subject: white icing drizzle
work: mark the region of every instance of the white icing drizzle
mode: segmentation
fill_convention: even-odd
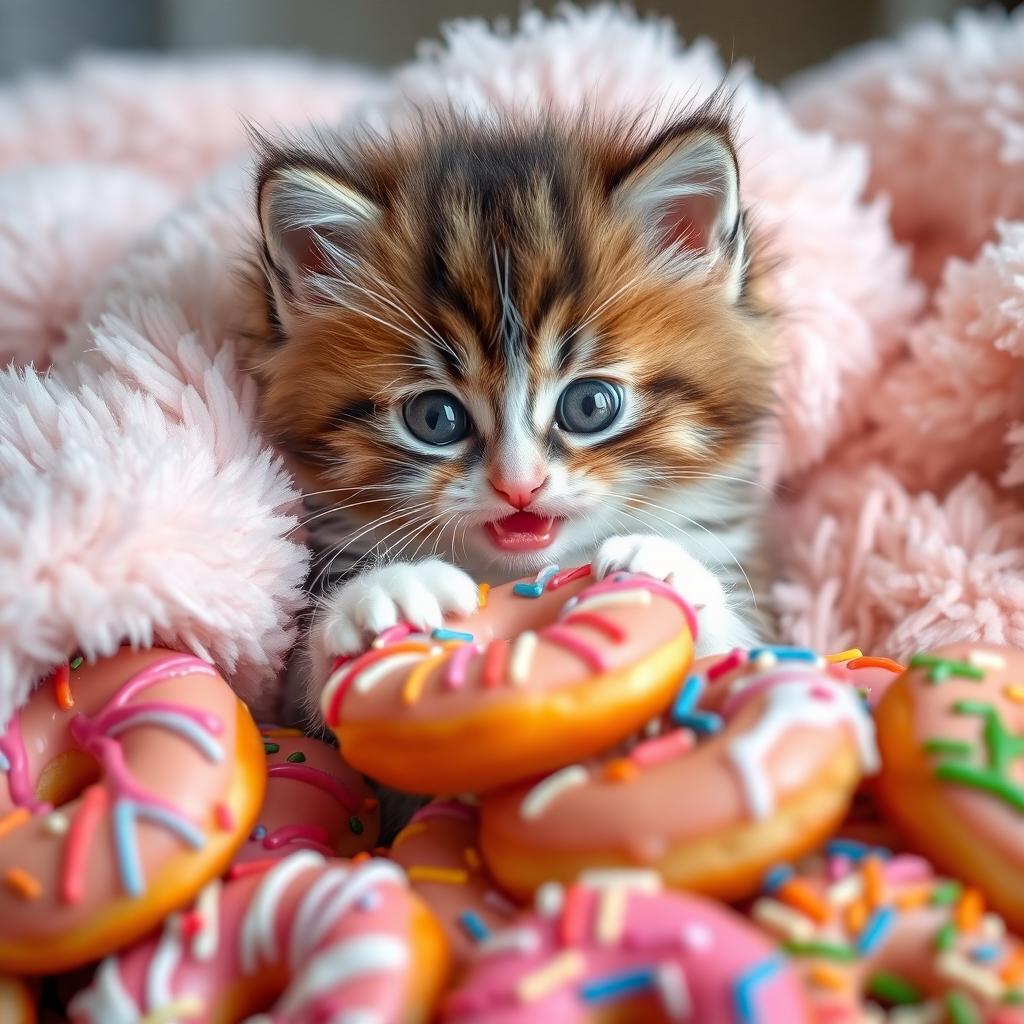
[[[859,751],[862,767],[868,775],[877,770],[878,757],[872,720],[862,707],[856,691],[844,685],[815,676],[806,682],[781,682],[767,690],[767,702],[761,717],[749,731],[733,740],[728,748],[728,755],[739,772],[748,809],[755,819],[762,820],[770,816],[775,806],[775,796],[766,763],[767,757],[786,733],[797,725],[827,727],[845,723],[852,728]],[[810,692],[815,689],[827,689],[832,699],[816,699]]]
[[[675,1023],[689,1020],[692,1012],[692,1002],[686,977],[681,967],[677,963],[667,962],[658,966],[655,973],[655,985],[665,1014],[669,1021]]]
[[[292,1019],[320,993],[330,990],[336,990],[352,980],[370,974],[400,970],[408,964],[409,950],[405,942],[392,934],[379,933],[362,933],[326,948],[310,959],[301,972],[295,976],[286,992],[275,1008],[275,1016],[281,1019]]]
[[[409,668],[420,662],[426,657],[433,656],[435,648],[428,652],[399,652],[370,665],[356,676],[353,682],[353,689],[357,692],[362,694],[370,692],[382,679],[396,670]]]
[[[72,1019],[82,1019],[90,1024],[137,1024],[142,1014],[133,997],[126,991],[120,976],[117,956],[108,956],[101,963],[89,987],[82,990],[73,997],[68,1008]]]
[[[977,668],[990,669],[997,671],[1005,669],[1006,665],[1006,661],[1003,656],[995,652],[971,649],[968,653],[967,658],[968,663]]]
[[[206,962],[213,958],[219,945],[219,915],[222,880],[218,878],[208,883],[200,892],[195,905],[195,909],[200,921],[200,927],[193,939],[190,952],[195,961]]]
[[[523,799],[520,808],[520,816],[526,820],[532,820],[540,816],[546,809],[563,791],[586,783],[589,777],[586,768],[577,764],[561,769],[536,784]]]
[[[301,963],[302,951],[306,944],[305,939],[314,922],[321,914],[322,910],[335,891],[343,887],[348,879],[349,871],[341,867],[333,867],[318,878],[305,895],[296,913],[291,932],[289,955],[289,962],[293,964]]]
[[[623,886],[607,886],[601,892],[595,931],[597,940],[600,945],[608,947],[617,945],[621,938],[625,921],[628,898],[628,889]]]
[[[599,594],[578,601],[570,611],[590,610],[605,607],[612,607],[632,605],[646,606],[651,604],[652,598],[651,592],[646,589],[637,588],[614,591],[615,592]]]
[[[509,661],[509,678],[512,685],[521,686],[529,681],[529,675],[533,660],[538,644],[538,638],[536,633],[531,631],[524,631],[516,640],[512,648]]]
[[[276,939],[274,920],[278,904],[284,892],[297,875],[307,869],[320,866],[325,862],[323,857],[314,851],[305,850],[293,854],[279,862],[262,879],[251,901],[242,924],[240,938],[240,963],[244,974],[252,974],[259,968],[261,956],[269,960],[276,960]]]
[[[662,891],[663,887],[662,877],[657,871],[639,868],[598,868],[582,871],[578,878],[578,883],[591,888],[620,888],[653,894]]]
[[[164,1009],[173,1002],[172,987],[173,974],[182,960],[183,949],[181,938],[181,914],[172,914],[167,918],[159,941],[150,961],[145,980],[145,997],[146,1009],[150,1013]]]

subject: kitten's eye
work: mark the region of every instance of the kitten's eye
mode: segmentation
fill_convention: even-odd
[[[556,414],[556,421],[563,429],[576,433],[596,433],[610,426],[618,416],[622,403],[622,392],[619,386],[606,381],[595,379],[586,379],[573,382],[566,387],[559,398]]]
[[[469,433],[470,425],[468,414],[457,398],[445,391],[429,391],[410,399],[403,408],[403,415],[407,427],[416,438],[428,444],[441,446],[450,444],[462,439]]]

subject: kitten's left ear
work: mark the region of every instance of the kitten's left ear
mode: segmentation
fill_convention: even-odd
[[[659,252],[679,253],[682,267],[720,274],[730,300],[735,300],[740,293],[745,262],[745,233],[739,197],[739,176],[736,156],[727,120],[698,115],[663,130],[634,161],[614,189],[613,198],[637,214]]]

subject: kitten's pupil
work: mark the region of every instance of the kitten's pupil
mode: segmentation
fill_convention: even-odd
[[[448,445],[460,440],[468,434],[470,427],[468,415],[459,400],[446,391],[430,391],[415,397],[406,403],[403,410],[405,423],[411,433],[419,440],[432,445]]]
[[[593,433],[606,429],[615,421],[621,408],[622,394],[620,387],[606,381],[593,379],[576,381],[567,386],[559,399],[557,417],[558,425],[566,430],[577,433]]]

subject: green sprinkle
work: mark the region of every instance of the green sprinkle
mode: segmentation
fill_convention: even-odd
[[[915,986],[898,975],[886,972],[877,972],[871,976],[868,982],[868,993],[893,1005],[912,1005],[919,1004],[922,1000],[921,993]]]
[[[84,659],[81,655],[77,656],[70,660],[69,666],[71,670],[77,670],[83,663]]]
[[[924,654],[919,654],[912,657],[910,663],[910,669],[925,668],[929,669],[928,676],[929,682],[933,684],[942,682],[950,678],[962,678],[981,682],[986,676],[982,669],[965,662],[957,661]]]
[[[946,922],[939,930],[936,936],[935,947],[937,952],[946,952],[950,950],[955,946],[957,938],[957,930],[955,925],[951,922]]]
[[[943,881],[935,884],[931,894],[930,903],[934,906],[947,906],[956,902],[960,897],[962,890],[960,883],[953,881]]]
[[[278,744],[273,742],[265,741],[264,744],[265,753],[269,754],[273,754],[279,752],[280,748]]]
[[[926,753],[944,755],[956,757],[968,757],[974,752],[971,744],[965,741],[943,738],[932,738],[924,741],[923,748]]]
[[[853,962],[858,959],[858,955],[854,947],[846,944],[823,941],[802,941],[790,940],[783,943],[785,950],[795,956],[810,956],[836,960],[842,962]]]
[[[1009,989],[1004,992],[1001,1001],[1007,1005],[1017,1005],[1024,1004],[1024,990],[1020,989]]]
[[[1024,812],[1024,787],[987,769],[953,763],[945,763],[936,766],[934,774],[937,779],[969,786],[985,791],[1003,800],[1019,812]]]
[[[294,763],[300,763],[305,762],[306,758],[303,752],[297,751],[288,755],[286,761]]]
[[[949,1024],[978,1024],[979,1019],[971,1004],[963,993],[957,992],[949,992],[945,999],[945,1003]]]
[[[364,826],[361,820],[354,815],[349,817],[349,826],[350,830],[353,834],[360,835],[364,832]]]

